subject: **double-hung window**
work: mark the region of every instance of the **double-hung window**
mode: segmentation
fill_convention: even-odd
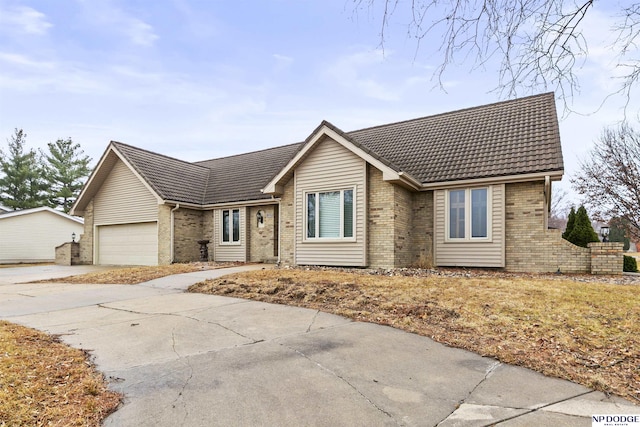
[[[355,206],[353,189],[338,190],[325,192],[311,192],[305,193],[306,201],[306,239],[352,239],[354,236],[354,212]]]
[[[488,240],[491,238],[490,233],[490,220],[491,214],[489,209],[490,203],[491,193],[489,188],[474,188],[470,189],[463,189],[449,190],[447,194],[447,240],[453,241],[472,240]]]
[[[240,209],[228,209],[226,210],[222,210],[222,243],[240,243]]]

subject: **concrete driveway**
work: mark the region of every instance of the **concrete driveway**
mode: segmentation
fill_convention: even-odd
[[[125,394],[124,404],[104,422],[108,426],[227,426],[231,425],[304,426],[375,426],[398,425],[435,426],[529,426],[533,425],[591,426],[591,414],[640,414],[640,407],[566,381],[558,380],[461,350],[449,348],[425,338],[383,326],[357,322],[312,310],[216,296],[182,293],[187,286],[207,278],[261,266],[247,266],[178,275],[136,285],[10,284],[22,281],[19,273],[4,272],[0,281],[0,318],[60,335],[69,345],[90,350],[99,369],[107,376],[113,389]],[[22,271],[22,277],[38,273]]]

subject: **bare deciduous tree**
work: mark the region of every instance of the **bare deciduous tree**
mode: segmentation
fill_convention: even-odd
[[[565,228],[567,221],[567,217],[571,204],[568,198],[568,192],[563,189],[555,189],[552,193],[548,225],[551,228],[562,230]]]
[[[509,97],[517,95],[518,89],[523,88],[527,91],[554,90],[567,108],[567,103],[579,88],[578,70],[589,53],[587,32],[584,27],[584,19],[594,8],[595,0],[353,0],[356,12],[366,7],[381,14],[381,44],[384,49],[389,24],[394,16],[406,22],[407,36],[417,40],[417,51],[424,40],[439,44],[439,65],[434,73],[441,85],[443,76],[450,65],[473,58],[473,68],[481,67],[494,58],[500,60],[500,72],[497,90]],[[632,90],[640,78],[640,59],[637,55],[636,43],[640,32],[640,4],[629,0],[610,5],[617,11],[612,18],[615,23],[612,28],[599,29],[612,32],[613,40],[610,51],[616,54],[615,69],[619,84],[614,91],[626,96],[628,105]]]
[[[622,124],[615,128],[605,129],[601,137],[595,144],[586,160],[581,162],[580,169],[571,180],[575,190],[584,196],[584,202],[591,210],[598,219],[622,218],[627,226],[629,234],[636,239],[640,238],[640,133],[627,124]]]

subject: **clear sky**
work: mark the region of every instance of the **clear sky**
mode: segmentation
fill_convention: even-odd
[[[17,127],[26,131],[28,147],[46,147],[46,143],[71,136],[96,162],[112,139],[192,162],[303,141],[324,118],[345,131],[500,101],[496,92],[497,72],[489,63],[485,69],[471,70],[472,62],[450,68],[444,78],[444,91],[431,76],[440,59],[435,53],[438,42],[427,38],[416,53],[415,41],[407,38],[400,15],[390,24],[384,51],[380,49],[380,12],[363,9],[356,14],[351,0],[0,0],[0,149]],[[622,102],[614,97],[593,115],[563,114],[562,105],[558,104],[566,174],[561,186],[569,190],[568,178],[574,173],[603,128],[623,119]],[[590,59],[580,63],[581,92],[574,98],[572,108],[585,114],[595,111],[614,84],[609,77],[614,65],[605,36],[590,45]],[[587,26],[593,34],[612,25],[612,11],[597,9],[591,12]],[[638,112],[638,103],[633,99],[627,111]]]

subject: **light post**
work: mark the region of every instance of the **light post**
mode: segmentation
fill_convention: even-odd
[[[600,233],[602,238],[602,242],[604,243],[609,241],[608,239],[610,231],[610,227],[608,226],[602,226],[600,230]]]

